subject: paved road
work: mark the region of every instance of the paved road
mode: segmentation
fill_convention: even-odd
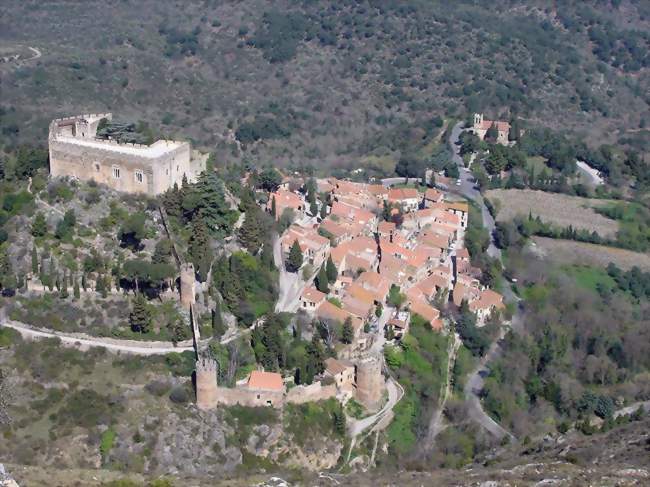
[[[489,432],[500,440],[505,436],[515,440],[513,435],[506,430],[487,414],[483,408],[479,396],[484,384],[484,377],[489,373],[488,363],[502,354],[503,350],[500,344],[500,339],[497,339],[472,373],[468,376],[464,391],[465,398],[468,405],[468,413],[471,418],[481,425]],[[474,186],[470,172],[464,170],[464,163],[459,154],[459,148],[457,144],[462,130],[462,122],[458,122],[452,129],[449,140],[453,161],[459,166],[461,185],[452,187],[450,191],[461,195],[476,202],[481,208],[484,227],[490,232],[490,243],[487,252],[491,257],[501,259],[501,252],[494,244],[493,234],[495,223],[484,202],[482,195]],[[511,322],[511,328],[517,332],[523,325],[518,308]],[[507,302],[515,302],[519,300],[507,285],[504,290],[504,297]],[[505,334],[505,330],[501,330],[501,338]]]
[[[449,142],[450,148],[452,152],[452,159],[459,168],[461,182],[460,186],[453,186],[448,189],[449,192],[461,195],[468,199],[474,200],[480,207],[484,226],[490,233],[490,244],[487,250],[488,255],[494,258],[501,258],[501,252],[494,244],[493,234],[495,227],[495,222],[484,203],[483,198],[479,190],[475,188],[475,185],[470,171],[465,170],[464,163],[459,153],[460,148],[458,144],[459,138],[462,131],[463,122],[458,122],[453,127],[450,135]]]

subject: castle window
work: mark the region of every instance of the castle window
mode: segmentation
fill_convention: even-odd
[[[113,178],[118,179],[120,178],[120,168],[115,166],[112,167],[112,172]]]
[[[136,171],[135,174],[135,178],[136,182],[141,183],[143,183],[144,179],[144,176],[142,171]]]

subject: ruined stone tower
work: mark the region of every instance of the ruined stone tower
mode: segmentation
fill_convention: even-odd
[[[186,263],[181,266],[180,275],[180,291],[181,303],[184,308],[188,310],[195,302],[195,271],[192,263]]]
[[[210,410],[216,408],[218,400],[217,387],[217,362],[213,359],[202,357],[197,360],[195,368],[196,376],[196,397],[197,407],[202,410]]]
[[[384,382],[381,370],[381,363],[379,359],[371,356],[367,356],[356,363],[356,399],[365,406],[368,410],[374,410],[378,408],[381,401],[384,388]]]

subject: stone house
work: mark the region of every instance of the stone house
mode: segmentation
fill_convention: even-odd
[[[482,140],[484,140],[487,133],[491,126],[495,125],[497,129],[498,134],[496,142],[503,145],[509,144],[508,137],[510,129],[510,124],[507,122],[499,121],[485,120],[482,114],[474,113],[474,122],[471,130]]]

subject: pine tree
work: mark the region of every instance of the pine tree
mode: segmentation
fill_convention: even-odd
[[[0,249],[0,288],[3,292],[3,294],[13,295],[18,286],[18,284],[8,252],[6,247]]]
[[[35,245],[32,247],[31,258],[32,275],[36,276],[39,272],[38,257],[36,246]]]
[[[297,272],[303,264],[303,255],[299,244],[297,238],[292,245],[286,262],[286,268],[288,272]]]
[[[34,220],[32,224],[31,231],[32,236],[37,237],[42,237],[46,235],[48,230],[47,222],[43,213],[39,211],[35,216]]]
[[[147,333],[151,331],[151,326],[152,316],[145,298],[142,294],[137,294],[132,303],[132,309],[129,318],[131,328],[134,332]]]
[[[271,208],[271,213],[274,219],[277,219],[277,212],[276,201],[275,196],[272,197]]]
[[[73,290],[74,298],[78,300],[79,298],[80,300],[80,292],[79,283],[77,278],[75,278],[74,281],[74,285]]]
[[[354,336],[354,330],[352,325],[352,321],[350,317],[347,317],[343,325],[342,331],[341,340],[344,344],[349,344],[353,342]]]
[[[332,259],[331,254],[328,258],[326,265],[326,270],[327,278],[330,283],[332,283],[336,282],[338,275],[337,269]]]
[[[316,278],[316,286],[319,291],[325,293],[325,294],[329,293],[328,278],[327,273],[323,265],[320,269]]]
[[[315,201],[310,203],[310,212],[312,216],[317,216],[318,214],[318,206],[316,202]]]
[[[327,205],[324,201],[321,206],[320,213],[320,215],[321,219],[325,219],[327,216]]]
[[[85,292],[86,292],[88,288],[87,277],[85,273],[82,274],[81,285]]]

